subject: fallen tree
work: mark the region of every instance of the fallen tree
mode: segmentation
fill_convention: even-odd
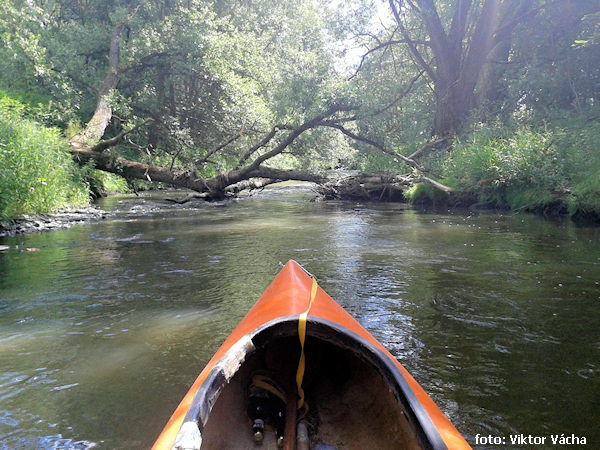
[[[415,161],[390,151],[376,143],[372,143],[375,147],[409,164],[413,169],[413,174],[391,175],[358,174],[339,178],[329,178],[322,174],[293,170],[284,170],[261,165],[266,161],[282,153],[304,130],[319,126],[331,126],[321,124],[321,115],[294,130],[278,145],[271,151],[261,155],[248,164],[209,178],[204,178],[194,170],[176,170],[129,160],[103,151],[111,146],[104,140],[93,146],[78,143],[71,146],[71,152],[79,163],[84,164],[93,161],[96,169],[116,174],[128,179],[138,179],[163,183],[176,187],[188,189],[198,193],[186,199],[201,198],[208,200],[218,200],[235,195],[241,191],[259,189],[276,182],[291,180],[312,182],[320,185],[318,191],[325,199],[344,199],[383,200],[392,201],[401,199],[404,191],[416,183],[422,182],[430,184],[443,192],[452,192],[452,189],[426,176],[421,166]],[[111,145],[117,145],[118,139],[111,138]],[[357,137],[357,141],[366,141]],[[119,140],[127,134],[123,133]]]
[[[121,134],[116,137],[90,145],[77,140],[71,142],[71,151],[77,162],[83,165],[92,161],[96,169],[119,175],[127,179],[138,179],[167,184],[176,187],[188,189],[198,193],[186,199],[201,198],[208,200],[218,200],[235,195],[241,191],[259,189],[276,182],[290,180],[314,182],[320,185],[318,191],[325,199],[353,199],[394,201],[402,198],[402,192],[416,183],[422,182],[430,184],[443,192],[452,192],[451,188],[447,187],[425,175],[425,171],[416,161],[386,149],[380,144],[359,137],[341,127],[335,127],[357,141],[369,144],[387,154],[405,163],[413,169],[413,173],[400,175],[382,175],[360,174],[337,178],[329,178],[322,174],[293,170],[284,170],[262,165],[267,161],[284,152],[303,131],[320,126],[332,127],[332,122],[323,123],[321,115],[290,131],[285,138],[270,151],[260,155],[245,165],[240,165],[250,157],[246,153],[241,157],[237,168],[206,179],[193,170],[174,169],[133,161],[105,151],[118,143],[137,127]],[[337,112],[337,108],[332,108],[325,115],[331,115]],[[425,144],[428,149],[431,144]]]
[[[204,195],[196,197],[213,200],[217,200],[246,189],[256,189],[266,186],[268,181],[260,182],[252,179],[270,180],[270,182],[292,180],[320,183],[324,182],[326,178],[321,175],[289,170],[283,170],[267,167],[259,166],[250,170],[234,170],[209,178],[203,178],[194,171],[186,170],[174,170],[133,161],[117,156],[98,152],[86,147],[82,148],[72,148],[71,152],[79,163],[83,164],[93,161],[96,169],[119,175],[128,179],[138,179],[169,184],[173,186],[192,190]]]
[[[99,91],[95,113],[82,132],[72,137],[69,142],[71,152],[79,163],[86,164],[92,161],[96,169],[116,174],[129,179],[139,179],[167,184],[197,192],[189,198],[203,198],[209,200],[219,200],[245,189],[257,189],[278,181],[294,180],[315,182],[323,185],[323,193],[326,198],[374,198],[372,192],[379,192],[379,199],[393,199],[410,183],[424,181],[448,193],[450,189],[428,177],[416,158],[405,156],[386,148],[382,144],[361,136],[347,128],[347,124],[357,120],[356,114],[360,106],[339,102],[334,102],[298,125],[282,124],[276,125],[240,154],[234,168],[211,177],[202,177],[202,169],[209,160],[241,136],[244,130],[195,161],[195,168],[188,169],[167,168],[130,160],[112,153],[110,149],[119,146],[133,132],[151,123],[149,119],[109,139],[101,140],[113,116],[110,103],[107,99],[119,84],[121,70],[119,61],[121,35],[128,29],[126,23],[120,23],[115,27],[110,43],[108,72]],[[391,177],[362,175],[355,179],[331,181],[322,175],[304,171],[282,170],[268,165],[276,157],[286,152],[292,153],[292,145],[304,132],[317,128],[334,128],[354,141],[371,146],[403,163],[412,170],[412,175]],[[418,156],[437,143],[425,145],[423,151],[411,156]]]

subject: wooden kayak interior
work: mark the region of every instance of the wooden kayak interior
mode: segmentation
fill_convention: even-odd
[[[308,410],[303,419],[308,429],[311,449],[407,449],[432,447],[405,392],[387,356],[333,324],[309,321],[305,346],[306,368],[303,384]],[[255,373],[265,374],[285,389],[295,389],[295,380],[300,353],[296,318],[265,325],[253,335],[250,350],[238,352],[233,377],[213,376],[198,393],[195,400],[203,403],[204,416],[196,419],[201,429],[203,449],[277,449],[275,432],[268,428],[263,441],[256,444],[253,439],[252,423],[247,413],[248,388]]]

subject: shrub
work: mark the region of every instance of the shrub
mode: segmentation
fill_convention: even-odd
[[[438,206],[446,204],[448,200],[448,195],[445,193],[434,187],[429,184],[419,183],[406,190],[403,194],[406,200],[412,204],[418,205],[423,204]]]
[[[16,218],[25,214],[48,213],[62,208],[83,206],[89,204],[88,188],[68,152],[66,142],[61,136],[58,129],[47,128],[24,116],[26,108],[23,104],[7,97],[0,98],[0,218]]]
[[[558,121],[559,131],[556,138],[556,145],[565,159],[565,170],[568,181],[568,192],[566,201],[570,214],[581,213],[600,215],[600,153],[599,149],[600,137],[600,110],[590,108],[583,110],[580,114],[571,116]]]
[[[498,137],[492,135],[486,126],[479,131],[456,142],[453,151],[443,165],[443,172],[446,179],[461,192],[474,195],[479,202],[489,203],[495,206],[516,209],[534,209],[552,202],[554,197],[566,189],[565,164],[556,145],[554,132],[544,129],[539,131],[526,127],[520,127],[510,136],[502,135]]]
[[[600,112],[598,107],[590,107],[580,111],[556,111],[542,126],[536,126],[496,123],[479,125],[475,131],[456,140],[441,169],[446,184],[457,189],[459,197],[468,198],[497,207],[508,207],[515,210],[539,210],[551,207],[561,209],[565,207],[570,215],[583,213],[600,216],[600,153],[597,146],[600,141]]]
[[[89,191],[92,198],[95,199],[106,196],[110,194],[123,193],[127,193],[131,191],[127,181],[123,178],[117,175],[95,169],[93,162],[90,162],[81,169],[81,173],[83,178],[89,187]]]

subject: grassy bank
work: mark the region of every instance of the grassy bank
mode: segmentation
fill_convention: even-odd
[[[88,186],[68,152],[65,140],[61,136],[59,130],[45,127],[26,116],[26,105],[4,96],[0,101],[0,220],[13,219],[28,214],[37,214],[53,212],[63,208],[84,206],[89,204]]]
[[[96,170],[90,165],[83,167],[76,165],[68,151],[68,144],[66,139],[57,128],[47,126],[39,122],[45,107],[41,104],[37,106],[14,99],[4,91],[0,91],[0,220],[5,221],[15,220],[27,215],[52,213],[62,209],[77,208],[89,205],[90,199],[114,193],[129,192],[129,186],[123,178]]]
[[[456,189],[456,194],[447,196],[427,186],[419,186],[406,193],[410,201],[419,202],[471,205],[509,209],[519,211],[550,212],[575,216],[585,216],[600,217],[600,152],[598,147],[600,140],[600,108],[590,109],[555,117],[538,126],[501,123],[475,126],[473,131],[456,139],[451,150],[442,158],[430,162],[437,172],[441,173],[445,184]]]

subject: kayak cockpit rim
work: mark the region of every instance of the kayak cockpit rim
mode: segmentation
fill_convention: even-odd
[[[246,360],[257,350],[267,345],[275,339],[298,336],[298,316],[287,316],[268,322],[242,338],[228,350],[213,368],[194,396],[181,427],[177,435],[173,449],[178,450],[199,450],[202,442],[202,433],[214,406],[217,402],[221,393]],[[401,406],[419,444],[424,449],[448,449],[438,430],[401,372],[388,355],[354,332],[334,322],[316,317],[309,317],[307,324],[307,336],[330,343],[351,353],[368,364],[379,373]]]
[[[173,449],[178,450],[200,450],[202,441],[201,432],[208,419],[210,413],[222,390],[229,382],[244,362],[247,356],[251,355],[256,349],[250,336],[246,335],[232,346],[213,368],[195,395],[176,438]]]

